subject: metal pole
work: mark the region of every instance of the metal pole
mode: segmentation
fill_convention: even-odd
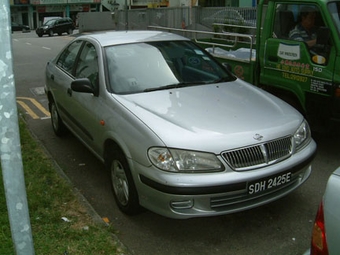
[[[31,229],[25,185],[21,152],[17,110],[15,88],[12,59],[11,38],[10,16],[9,1],[5,0],[0,4],[0,96],[0,147],[1,163],[4,186],[8,213],[13,243],[16,254],[21,255],[34,255],[33,241]]]
[[[128,30],[128,7],[127,0],[125,0],[125,30]]]

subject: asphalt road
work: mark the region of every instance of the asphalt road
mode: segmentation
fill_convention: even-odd
[[[33,31],[27,34],[17,33],[12,34],[13,47],[14,71],[17,95],[17,100],[30,129],[52,157],[59,165],[71,181],[73,186],[81,192],[101,217],[107,217],[116,229],[116,234],[123,244],[128,247],[132,254],[141,255],[209,255],[244,255],[248,254],[257,255],[295,255],[302,254],[309,246],[313,221],[329,175],[340,165],[340,136],[335,134],[321,135],[313,135],[318,145],[318,153],[314,161],[312,175],[304,185],[294,192],[284,198],[270,204],[251,210],[224,216],[183,220],[175,220],[162,217],[148,211],[133,217],[127,217],[120,212],[114,203],[108,177],[102,164],[79,142],[71,135],[58,139],[53,133],[47,109],[47,99],[43,93],[44,79],[44,69],[47,61],[53,57],[72,37],[66,35],[60,36],[38,38]],[[24,110],[23,105],[29,107]]]

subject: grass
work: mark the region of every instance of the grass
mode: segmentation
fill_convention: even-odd
[[[114,237],[114,231],[113,227],[96,221],[91,217],[87,208],[80,200],[68,182],[58,174],[52,160],[46,155],[40,146],[31,135],[24,122],[20,120],[19,123],[22,154],[26,188],[35,253],[48,255],[57,254],[63,255],[108,254],[127,254],[126,250]],[[1,174],[0,183],[0,255],[6,255],[15,254],[14,246],[12,240],[6,204],[2,174],[1,164],[0,169]],[[70,222],[63,221],[61,217],[66,217]]]

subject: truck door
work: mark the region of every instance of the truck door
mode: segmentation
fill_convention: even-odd
[[[311,112],[311,107],[314,114],[314,108],[319,111],[321,107],[325,109],[329,108],[332,90],[333,67],[335,60],[335,55],[331,40],[329,36],[329,30],[325,25],[323,16],[318,7],[314,5],[298,4],[276,4],[274,17],[270,35],[266,40],[263,49],[263,56],[261,66],[263,67],[260,77],[261,84],[265,84],[269,90],[282,97],[301,110]],[[309,29],[304,28],[303,19],[307,20],[306,11],[313,12],[314,26]]]

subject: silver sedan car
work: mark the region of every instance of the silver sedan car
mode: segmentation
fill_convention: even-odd
[[[336,255],[340,254],[340,244],[339,240],[340,228],[340,202],[339,198],[340,190],[340,166],[332,174],[329,178],[327,184],[323,198],[318,209],[313,228],[312,232],[311,245],[310,250],[306,251],[303,255]]]
[[[155,31],[118,31],[81,35],[71,42],[46,66],[46,89],[54,132],[59,136],[69,130],[87,146],[105,165],[110,174],[116,202],[121,211],[129,215],[138,213],[142,207],[164,216],[174,218],[185,218],[220,215],[253,208],[283,197],[304,183],[311,173],[311,164],[316,151],[316,144],[312,138],[308,124],[301,114],[284,102],[260,89],[234,77],[227,69],[189,39],[170,33]]]

